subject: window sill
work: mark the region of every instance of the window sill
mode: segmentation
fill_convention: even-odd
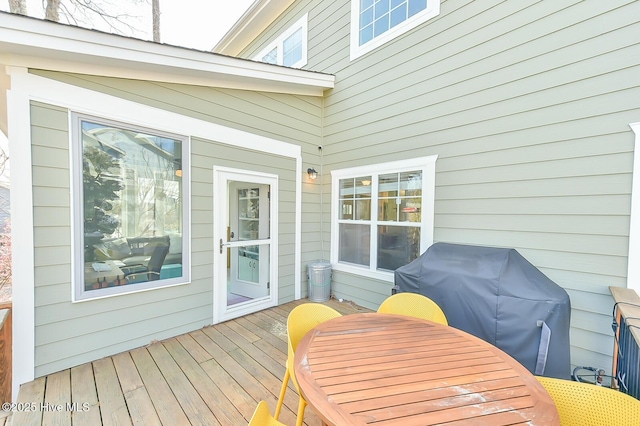
[[[374,271],[360,267],[350,265],[342,263],[332,263],[332,267],[334,271],[337,271],[347,273],[364,277],[392,283],[394,282],[394,272],[378,271]]]
[[[82,292],[79,296],[72,299],[71,303],[78,303],[98,300],[125,295],[130,295],[142,292],[168,288],[191,284],[191,280],[189,278],[181,277],[177,277],[156,281],[152,281],[153,285],[146,282],[142,283],[136,283],[119,287],[110,287],[103,289]],[[160,282],[163,284],[156,284]]]

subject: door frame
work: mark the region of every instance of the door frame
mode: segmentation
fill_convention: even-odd
[[[213,324],[235,318],[277,305],[278,297],[278,203],[278,175],[247,170],[220,166],[214,166],[213,171],[213,210],[214,214],[213,223],[214,230],[213,249],[214,256],[213,263]],[[227,306],[227,255],[226,245],[220,254],[219,241],[227,242],[226,228],[229,221],[229,202],[228,185],[229,181],[265,184],[271,185],[270,218],[270,262],[269,273],[270,289],[269,296],[257,299],[237,305]]]

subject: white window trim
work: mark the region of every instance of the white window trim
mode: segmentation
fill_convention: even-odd
[[[277,65],[283,65],[283,44],[286,39],[301,28],[302,30],[302,58],[297,62],[290,66],[290,68],[301,68],[307,64],[308,56],[307,52],[308,50],[308,13],[304,15],[289,28],[278,36],[278,38],[273,41],[258,54],[254,56],[253,60],[258,61],[262,61],[262,58],[268,53],[275,48],[277,48]]]
[[[430,19],[440,14],[440,0],[428,0],[426,9],[420,12],[387,31],[379,36],[374,38],[360,47],[359,42],[359,18],[360,0],[351,0],[351,15],[350,38],[350,60],[352,61],[358,58],[416,27]]]
[[[152,127],[145,127],[138,125],[75,112],[70,112],[71,155],[72,201],[73,208],[72,229],[72,266],[73,270],[72,281],[72,303],[81,302],[134,293],[141,291],[157,289],[172,286],[190,283],[190,258],[188,254],[190,237],[190,184],[189,165],[191,141],[189,137],[168,132]],[[182,222],[182,276],[178,277],[138,283],[130,285],[91,290],[85,290],[84,259],[83,213],[82,209],[83,201],[82,166],[83,168],[82,154],[81,121],[87,120],[98,124],[111,125],[125,129],[136,130],[146,133],[173,138],[182,142]]]
[[[394,277],[394,272],[376,270],[371,267],[358,266],[339,262],[339,204],[338,200],[339,194],[339,183],[340,179],[365,175],[390,173],[410,171],[418,169],[423,172],[422,199],[422,214],[420,252],[424,252],[433,242],[434,213],[435,201],[434,193],[435,187],[435,168],[437,155],[423,157],[337,170],[331,171],[332,179],[331,230],[331,249],[330,260],[334,270],[340,271],[393,283]],[[378,246],[374,235],[372,235],[371,246]],[[372,219],[375,225],[377,220]]]
[[[628,259],[627,288],[632,289],[640,294],[640,263],[636,261],[640,256],[640,122],[629,124],[635,137],[633,169],[630,220]]]

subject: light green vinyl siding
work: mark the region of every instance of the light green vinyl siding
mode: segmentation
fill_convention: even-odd
[[[351,63],[349,56],[350,0],[316,2],[307,0],[296,2],[241,54],[247,58],[305,12],[309,14],[308,69],[336,74],[335,88],[325,94],[323,116],[323,165],[326,176],[331,170],[437,154],[435,200],[435,240],[456,243],[513,247],[569,293],[572,301],[572,363],[611,369],[612,342],[610,325],[613,302],[607,286],[626,286],[632,164],[635,139],[628,123],[640,121],[640,2],[628,0],[594,1],[563,0],[551,1],[442,0],[440,15]],[[332,283],[336,295],[374,309],[389,293],[391,284],[335,272]],[[330,242],[330,179],[324,176],[323,235],[326,248]]]
[[[172,111],[177,113],[301,146],[302,154],[302,174],[299,178],[302,182],[302,278],[306,281],[306,263],[322,257],[317,250],[321,246],[318,228],[321,197],[319,184],[308,180],[306,170],[312,166],[320,171],[320,167],[322,151],[317,148],[321,146],[322,110],[322,99],[308,96],[299,96],[239,90],[169,84],[154,82],[127,80],[86,75],[56,73],[36,70],[31,72],[74,85],[120,97],[135,102]],[[307,286],[302,285],[302,293],[306,296]],[[280,256],[293,251],[280,251]],[[296,219],[290,214],[291,225]]]
[[[71,304],[72,232],[71,216],[68,112],[65,108],[34,102],[31,109],[32,125],[35,244],[35,346],[36,377],[196,329],[212,323],[213,310],[213,262],[215,245],[213,241],[213,167],[217,165],[276,174],[279,178],[279,302],[294,300],[295,185],[297,179],[303,180],[303,199],[310,204],[319,203],[319,187],[306,181],[306,167],[318,167],[319,157],[321,99],[310,97],[186,86],[39,71],[31,71],[42,76],[174,112],[302,146],[303,176],[297,176],[295,159],[240,149],[217,142],[215,133],[206,139],[193,138],[191,144],[191,284],[183,285]],[[317,246],[319,233],[308,232],[316,226],[303,220],[303,249]]]
[[[228,167],[278,175],[279,195],[278,216],[279,242],[278,277],[279,291],[278,295],[281,302],[294,300],[294,271],[295,189],[295,159],[287,158],[244,150],[205,140],[194,138],[192,142],[192,150],[199,155],[193,155],[192,165],[192,221],[193,225],[192,236],[193,245],[192,250],[194,270],[199,269],[206,273],[206,277],[211,283],[213,268],[213,248],[217,247],[213,240],[213,223],[215,211],[213,201],[213,166]]]

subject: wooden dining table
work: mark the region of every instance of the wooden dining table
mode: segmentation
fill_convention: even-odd
[[[362,313],[342,316],[317,325],[302,339],[295,351],[295,374],[301,393],[326,425],[437,425],[560,425],[559,415],[552,399],[533,374],[502,350],[472,335],[452,327],[408,316],[377,313]]]

